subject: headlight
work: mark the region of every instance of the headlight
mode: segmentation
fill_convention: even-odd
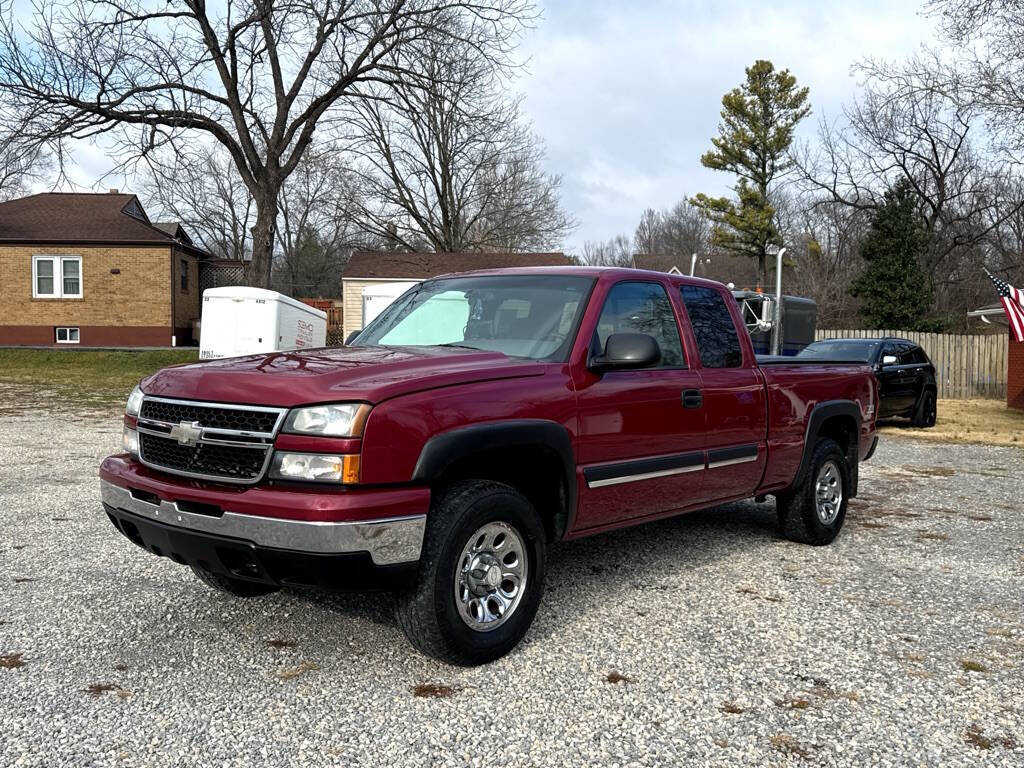
[[[136,386],[132,391],[127,401],[126,408],[126,414],[128,415],[137,417],[140,412],[144,394],[140,387]]]
[[[289,413],[284,426],[284,431],[292,433],[307,434],[335,437],[361,437],[370,408],[368,404],[350,403],[318,406],[295,409]]]
[[[125,425],[122,435],[122,450],[134,456],[138,457],[139,453],[139,436],[137,431]]]
[[[359,455],[324,455],[304,453],[292,453],[276,452],[271,467],[270,476],[275,479],[354,484],[359,481]]]

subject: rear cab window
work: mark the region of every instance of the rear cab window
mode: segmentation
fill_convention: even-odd
[[[681,297],[692,327],[703,367],[708,368],[730,368],[741,367],[743,362],[743,352],[734,321],[721,294],[714,289],[701,286],[683,285],[680,289]]]

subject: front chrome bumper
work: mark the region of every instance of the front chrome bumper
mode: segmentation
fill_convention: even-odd
[[[368,552],[376,565],[389,565],[412,562],[419,559],[427,516],[422,515],[353,522],[314,522],[262,517],[225,511],[220,517],[186,511],[176,503],[163,500],[156,504],[134,497],[129,490],[100,479],[102,501],[108,505],[156,522],[192,531],[250,541],[256,546],[318,554],[337,554],[353,552]]]

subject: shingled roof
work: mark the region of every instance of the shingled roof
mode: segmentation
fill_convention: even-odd
[[[562,253],[505,253],[489,252],[431,253],[355,251],[344,270],[343,279],[398,279],[423,280],[442,274],[497,268],[546,266],[569,266],[573,263],[569,257]]]
[[[51,193],[37,194],[0,203],[0,243],[90,244],[177,245],[200,255],[206,255],[184,240],[151,224],[136,195],[123,193]]]

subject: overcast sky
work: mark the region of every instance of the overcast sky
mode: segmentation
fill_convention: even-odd
[[[832,0],[733,0],[729,3],[691,0],[546,0],[543,19],[525,42],[531,64],[519,85],[525,96],[525,110],[547,143],[549,170],[564,174],[563,202],[581,224],[566,246],[571,251],[585,241],[606,239],[620,233],[632,235],[643,209],[668,207],[684,196],[702,192],[724,193],[730,177],[704,169],[698,160],[716,134],[722,95],[743,81],[744,68],[760,57],[772,60],[778,68],[789,68],[801,85],[809,86],[813,112],[804,124],[804,135],[812,135],[821,115],[834,118],[857,88],[849,65],[866,55],[896,57],[912,52],[922,43],[932,40],[933,21],[920,15],[923,2],[871,0],[840,4]]]

